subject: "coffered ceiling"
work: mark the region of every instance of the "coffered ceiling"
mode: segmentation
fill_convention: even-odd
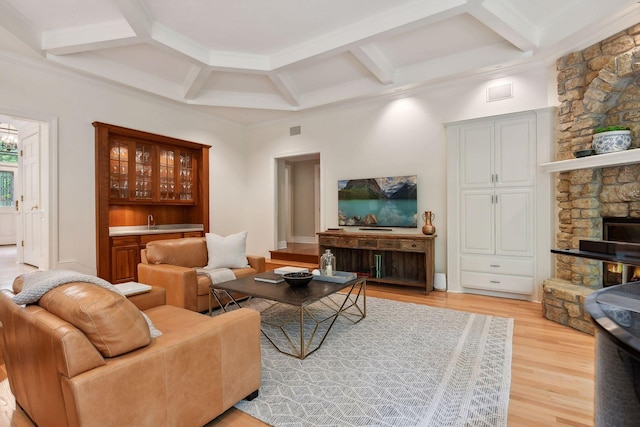
[[[192,106],[244,124],[253,124],[301,111],[399,91],[421,88],[480,73],[490,75],[498,69],[549,64],[562,54],[585,47],[640,21],[640,6],[633,0],[200,0],[0,0],[0,49],[45,59],[51,63]]]

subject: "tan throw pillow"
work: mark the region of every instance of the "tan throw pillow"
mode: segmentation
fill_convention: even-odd
[[[206,268],[210,269],[221,268],[245,268],[249,266],[246,256],[246,245],[247,231],[229,235],[225,237],[212,233],[205,233],[208,256],[208,263]]]
[[[116,293],[89,283],[75,282],[60,286],[46,293],[37,304],[83,331],[88,338],[104,357],[113,357],[139,348],[149,344],[151,339],[148,325],[139,309],[125,297]]]

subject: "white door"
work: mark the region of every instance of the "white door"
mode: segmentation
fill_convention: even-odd
[[[533,201],[533,191],[529,188],[525,188],[519,189],[516,188],[512,189],[502,189],[496,191],[495,207],[496,213],[496,254],[500,255],[523,256],[533,256],[534,248],[534,221],[533,214],[534,210]]]
[[[38,125],[33,125],[24,130],[21,136],[21,150],[20,165],[22,173],[22,191],[19,211],[22,219],[22,238],[23,262],[39,268],[40,264],[42,233],[43,211],[41,210],[40,193],[40,134]]]
[[[494,152],[493,137],[494,129],[493,124],[480,124],[478,125],[470,125],[461,127],[460,132],[460,184],[461,188],[485,187],[493,185],[494,157]]]
[[[17,238],[17,211],[15,207],[15,202],[16,194],[15,194],[17,174],[17,166],[0,166],[0,245],[15,245]]]
[[[497,121],[495,125],[495,162],[496,186],[526,186],[534,184],[535,160],[535,121],[533,116]]]
[[[494,222],[494,206],[493,201],[495,196],[493,190],[468,190],[462,192],[460,201],[461,223],[460,234],[461,238],[460,247],[461,252],[465,253],[484,254],[494,254],[494,239],[495,233]]]

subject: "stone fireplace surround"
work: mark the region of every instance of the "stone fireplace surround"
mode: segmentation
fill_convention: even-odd
[[[612,125],[630,126],[632,137],[631,149],[638,148],[640,133],[640,25],[636,25],[580,52],[574,52],[557,60],[557,84],[559,98],[556,160],[572,159],[574,150],[591,148],[592,135],[597,127]],[[640,164],[576,170],[559,173],[556,178],[556,198],[559,225],[556,235],[556,248],[561,249],[577,249],[581,239],[602,239],[602,217],[640,218]],[[555,259],[555,277],[545,281],[543,285],[543,311],[546,318],[566,325],[593,335],[593,326],[584,308],[584,300],[588,294],[601,287],[602,262],[556,254]]]

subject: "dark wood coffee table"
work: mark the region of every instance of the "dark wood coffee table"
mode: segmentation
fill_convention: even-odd
[[[221,304],[219,293],[229,297],[234,305],[240,307],[240,303],[231,296],[232,291],[269,301],[269,306],[262,313],[272,312],[283,309],[277,306],[283,304],[295,308],[277,322],[270,322],[262,319],[262,332],[279,352],[303,359],[320,348],[339,315],[355,323],[366,317],[366,278],[357,278],[345,283],[337,283],[313,279],[308,285],[301,287],[293,287],[284,282],[276,284],[262,282],[254,280],[254,276],[247,277],[211,285],[209,296],[209,312],[211,316],[215,300],[225,312],[228,306]],[[310,306],[316,303],[322,304],[323,308],[328,308],[319,319],[317,310],[313,313]],[[297,337],[290,332],[292,322],[299,322],[299,345],[293,341],[298,341]],[[292,351],[286,351],[280,339],[283,335]],[[323,331],[319,328],[326,322],[330,322],[328,328]],[[306,330],[308,326],[314,326],[311,331]],[[280,333],[281,337],[276,337],[274,333]],[[312,349],[315,338],[316,344]]]

